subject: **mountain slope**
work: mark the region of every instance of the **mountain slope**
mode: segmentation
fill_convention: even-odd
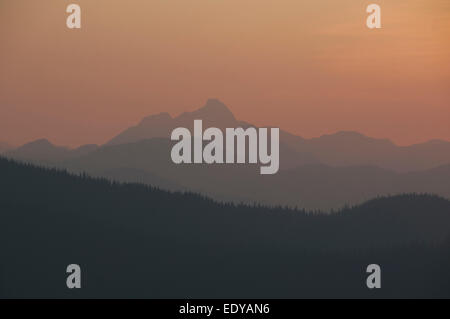
[[[96,145],[85,145],[75,149],[70,149],[66,147],[56,146],[46,139],[40,139],[26,144],[18,148],[5,152],[5,156],[13,159],[35,163],[44,164],[54,164],[70,158],[75,158],[92,152],[99,147]]]
[[[235,127],[240,126],[232,113],[223,103],[215,99],[209,99],[203,107],[195,111],[183,113],[177,117],[173,118],[167,113],[163,113],[145,118],[137,125],[126,130],[105,144],[108,145],[113,145],[133,143],[142,140],[156,138],[169,138],[173,129],[180,127],[186,127],[192,131],[194,120],[201,119],[205,127],[211,126],[220,128]]]
[[[70,152],[68,148],[55,146],[46,139],[41,139],[28,143],[22,146],[7,153],[7,156],[12,158],[26,161],[27,160],[38,162],[49,162],[62,160],[68,157]]]
[[[27,166],[0,159],[0,248],[2,252],[0,263],[0,297],[7,298],[21,297],[98,298],[114,297],[157,298],[234,298],[393,297],[450,297],[448,251],[450,243],[445,241],[450,232],[450,201],[432,196],[407,195],[377,199],[360,206],[331,215],[314,215],[299,211],[219,204],[192,194],[173,194],[138,185],[122,185],[83,176],[71,176],[66,173]],[[383,289],[375,292],[365,289],[365,267],[375,261],[383,266]],[[76,263],[82,266],[83,289],[75,292],[64,288],[64,275],[67,264]]]
[[[171,142],[165,139],[151,139],[135,143],[103,147],[84,156],[63,162],[60,167],[76,172],[87,171],[90,175],[111,177],[101,173],[106,170],[125,169],[136,170],[157,176],[157,179],[149,179],[151,185],[171,190],[190,190],[204,194],[218,200],[252,203],[256,202],[268,205],[288,205],[311,209],[327,210],[340,208],[347,204],[358,204],[377,196],[412,192],[431,193],[450,198],[450,165],[431,170],[411,173],[400,173],[371,166],[334,167],[317,164],[305,165],[284,169],[272,176],[259,175],[259,165],[174,165],[170,158]],[[123,174],[116,177],[121,181],[142,181],[145,179],[129,179]],[[288,153],[281,148],[281,167]],[[159,179],[165,180],[162,184],[158,184]]]
[[[398,146],[386,139],[376,139],[368,137],[356,132],[338,132],[338,133],[308,140],[295,140],[286,144],[295,150],[301,150],[314,155],[323,164],[334,166],[351,166],[370,165],[393,170],[400,172],[404,172],[429,169],[440,166],[450,164],[450,143],[443,141],[431,141],[426,143],[408,146]]]
[[[3,142],[0,141],[0,154],[1,154],[13,148],[12,146],[7,143]]]

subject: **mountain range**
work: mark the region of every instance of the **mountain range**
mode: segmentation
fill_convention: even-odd
[[[54,145],[46,139],[39,139],[9,151],[5,153],[7,156],[18,160],[29,161],[36,163],[49,164],[61,161],[69,158],[73,158],[84,155],[96,150],[99,146],[95,145],[85,145],[75,149],[70,149],[66,147],[58,146]]]
[[[330,210],[344,206],[357,204],[377,196],[410,192],[429,193],[450,197],[450,143],[443,141],[435,141],[409,146],[398,146],[388,140],[370,138],[355,132],[342,132],[311,139],[306,139],[280,130],[280,172],[272,176],[260,176],[256,165],[174,165],[170,158],[170,150],[174,143],[169,140],[171,131],[177,127],[185,127],[192,130],[194,119],[202,119],[205,127],[217,127],[223,129],[229,127],[249,127],[254,125],[236,119],[232,112],[219,100],[209,99],[203,108],[174,117],[166,113],[146,117],[140,123],[123,131],[102,146],[88,145],[75,149],[55,146],[46,140],[38,140],[6,153],[7,157],[39,164],[67,169],[72,172],[86,172],[91,175],[126,182],[139,182],[174,191],[189,191],[202,193],[217,200],[226,201],[296,206],[311,209]]]
[[[356,132],[339,132],[335,134],[322,136],[318,138],[306,139],[289,133],[285,131],[280,131],[280,142],[291,150],[299,153],[297,165],[317,163],[334,166],[371,165],[401,172],[428,169],[443,165],[450,164],[450,142],[435,140],[426,143],[408,146],[398,146],[387,139],[377,139],[368,137]],[[177,127],[185,127],[192,130],[194,119],[203,119],[204,127],[217,127],[223,129],[229,127],[249,127],[254,125],[236,119],[229,109],[221,102],[215,99],[209,99],[205,106],[193,112],[186,112],[177,117],[173,118],[167,113],[163,113],[145,118],[137,125],[127,129],[108,141],[105,145],[116,145],[132,143],[147,139],[169,137],[172,130]],[[287,161],[291,157],[279,155],[282,161]]]

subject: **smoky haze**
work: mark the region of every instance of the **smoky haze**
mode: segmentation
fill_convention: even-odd
[[[71,1],[0,1],[0,39],[3,47],[0,53],[0,139],[16,146],[44,137],[59,145],[76,146],[92,143],[103,144],[112,136],[149,114],[167,112],[173,116],[194,109],[209,97],[218,97],[230,106],[238,118],[246,119],[261,127],[281,127],[306,139],[340,131],[357,131],[369,136],[391,139],[401,145],[418,143],[433,139],[450,139],[450,94],[448,88],[450,69],[450,10],[447,0],[381,2],[383,28],[375,31],[366,28],[366,3],[351,0],[297,1],[222,0],[214,1],[128,1],[116,0],[78,1],[82,9],[83,26],[81,30],[70,30],[65,27],[66,7]]]

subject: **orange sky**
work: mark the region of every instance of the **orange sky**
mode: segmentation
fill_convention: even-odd
[[[228,105],[238,118],[262,126],[278,126],[304,137],[311,137],[343,130],[355,130],[374,137],[388,137],[400,144],[410,144],[437,138],[450,140],[450,1],[446,0],[129,0],[38,0],[0,0],[0,140],[18,145],[44,136],[56,144],[75,146],[87,143],[103,143],[123,129],[138,122],[144,116],[165,111],[175,115],[201,106],[209,98],[218,98]],[[79,3],[83,9],[82,31],[67,30],[65,7],[71,3]],[[382,6],[382,30],[367,30],[365,8],[372,2]]]

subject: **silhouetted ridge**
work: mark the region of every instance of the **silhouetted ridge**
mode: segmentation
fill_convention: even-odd
[[[169,123],[173,120],[169,113],[165,112],[145,117],[140,123],[139,125],[146,125],[159,124],[159,125],[162,124],[157,122],[160,122],[165,123]]]
[[[162,113],[145,117],[138,125],[129,128],[122,132],[107,143],[107,145],[117,145],[137,142],[145,139],[158,138],[169,138],[172,130],[178,127],[189,127],[193,126],[193,121],[198,119],[204,121],[205,126],[210,126],[222,128],[239,126],[233,114],[223,103],[216,99],[209,99],[203,107],[191,112],[185,112],[173,119],[168,113]]]
[[[383,144],[391,146],[396,146],[388,139],[378,139],[369,137],[361,133],[353,131],[340,131],[334,134],[325,135],[311,140],[316,141],[335,141],[339,143],[366,143],[375,144],[375,143],[379,144]],[[357,144],[353,145],[356,146],[360,146]]]
[[[280,129],[280,144],[288,150],[287,154],[298,154],[293,162],[290,156],[280,156],[283,162],[288,162],[287,169],[307,164],[316,164],[321,163],[326,165],[342,167],[368,165],[401,172],[408,172],[428,169],[448,164],[450,163],[450,142],[440,141],[432,141],[425,143],[407,146],[398,146],[388,139],[372,138],[360,133],[352,131],[341,131],[333,134],[325,135],[317,138],[307,139],[289,133]],[[194,120],[203,120],[203,127],[215,127],[223,129],[229,127],[250,127],[255,125],[245,119],[236,119],[228,107],[218,99],[209,99],[203,107],[190,112],[186,112],[176,117],[172,118],[167,112],[144,118],[138,125],[128,128],[109,141],[106,145],[117,145],[133,143],[152,138],[169,138],[173,129],[179,127],[185,127],[192,130]]]
[[[0,141],[0,154],[9,150],[13,148],[9,143],[3,142]]]
[[[39,139],[25,144],[18,149],[35,148],[53,148],[55,147],[48,139],[42,138],[44,139]]]
[[[56,146],[46,139],[40,139],[26,144],[16,149],[12,149],[4,154],[10,158],[33,163],[44,164],[52,166],[60,162],[71,158],[73,159],[91,153],[98,149],[98,145],[92,144],[84,145],[74,149],[70,149],[66,147]]]
[[[216,99],[209,99],[206,104],[206,105],[196,111],[183,113],[183,114],[179,116],[179,119],[183,119],[185,117],[192,119],[194,118],[219,122],[224,121],[228,123],[232,123],[236,120],[233,114],[224,103]]]
[[[271,209],[256,205],[252,207],[217,203],[197,195],[165,192],[142,185],[113,183],[103,179],[94,179],[82,174],[75,176],[53,169],[44,169],[0,159],[0,248],[2,255],[0,262],[0,298],[28,297],[143,298],[266,298],[363,297],[450,297],[449,257],[450,241],[443,241],[450,233],[450,202],[439,197],[424,195],[406,195],[377,199],[360,206],[343,210],[337,214],[327,216],[280,208]],[[82,266],[86,285],[75,294],[65,287],[63,278],[67,265],[75,262]],[[370,292],[365,286],[365,268],[372,263],[380,263],[383,268],[383,286],[389,288]]]

